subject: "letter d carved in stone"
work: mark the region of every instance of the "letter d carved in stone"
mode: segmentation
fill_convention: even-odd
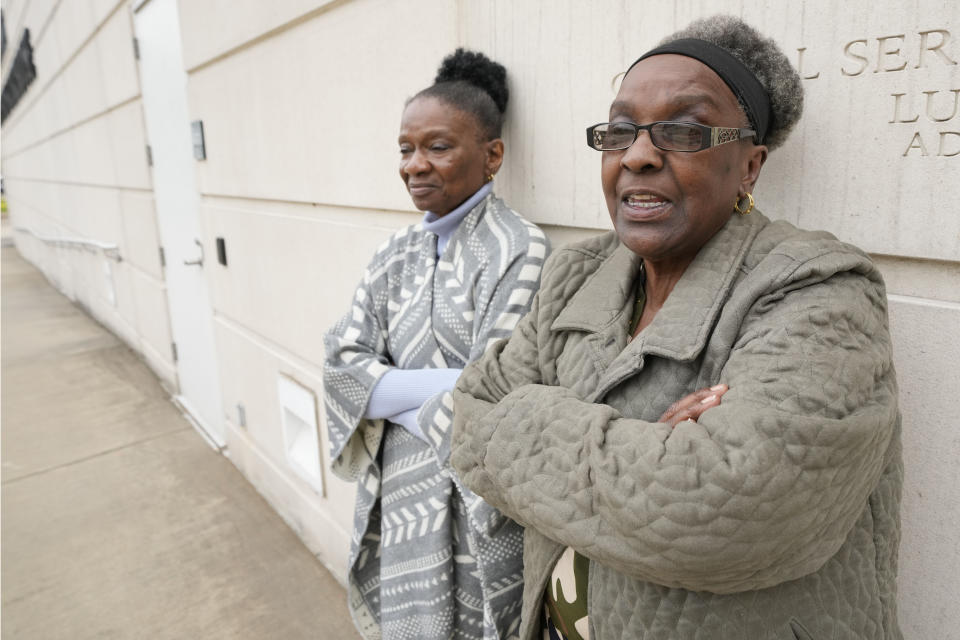
[[[960,155],[960,132],[956,131],[942,131],[939,135],[940,137],[938,151],[938,156],[949,157]],[[953,141],[951,148],[955,150],[951,152],[946,152],[949,143],[947,141],[951,136]]]

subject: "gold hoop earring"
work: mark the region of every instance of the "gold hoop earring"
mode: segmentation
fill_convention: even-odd
[[[751,193],[748,192],[743,196],[740,196],[736,199],[734,208],[738,213],[742,215],[746,215],[750,214],[753,209],[755,205],[755,201]],[[743,211],[740,207],[740,202],[745,196],[748,200],[748,207]]]
[[[493,178],[494,177],[492,173],[487,175],[486,182],[492,182]]]

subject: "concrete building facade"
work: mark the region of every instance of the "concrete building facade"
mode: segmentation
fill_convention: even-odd
[[[415,3],[380,0],[8,0],[3,7],[7,44],[2,63],[5,84],[23,34],[29,30],[36,76],[2,122],[2,170],[18,249],[58,287],[141,354],[213,445],[221,449],[341,580],[345,577],[354,488],[330,475],[322,408],[322,334],[345,310],[369,256],[395,229],[420,219],[397,175],[396,135],[404,100],[429,83],[441,58],[458,46],[480,49],[507,67],[512,95],[505,134],[507,154],[495,188],[513,207],[545,228],[556,246],[610,227],[599,183],[599,155],[584,145],[583,127],[604,120],[622,70],[660,38],[700,16],[723,12],[739,15],[779,42],[801,70],[807,92],[806,113],[788,143],[770,156],[755,196],[765,215],[828,231],[871,252],[886,277],[901,390],[907,477],[904,495],[899,607],[906,638],[935,638],[960,627],[960,610],[951,604],[960,585],[960,437],[951,403],[960,386],[960,215],[960,5],[946,0],[921,0],[917,3],[742,0],[643,2],[425,0]]]

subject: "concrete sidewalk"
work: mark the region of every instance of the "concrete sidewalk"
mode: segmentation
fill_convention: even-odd
[[[344,591],[229,462],[209,448],[170,402],[158,381],[132,351],[57,292],[11,248],[2,250],[2,639],[165,638],[169,639],[357,638],[346,608]]]

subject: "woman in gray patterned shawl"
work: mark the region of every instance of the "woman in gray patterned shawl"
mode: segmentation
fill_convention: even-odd
[[[444,61],[434,84],[407,101],[400,129],[400,174],[417,208],[425,212],[423,222],[400,230],[377,250],[357,289],[350,311],[326,334],[325,403],[335,473],[358,484],[349,573],[349,605],[357,627],[366,638],[499,638],[517,635],[522,587],[522,534],[520,528],[461,485],[449,466],[450,392],[464,366],[479,357],[490,343],[507,336],[529,308],[549,246],[544,234],[493,195],[493,178],[502,164],[504,146],[500,136],[508,94],[504,68],[481,55],[460,49]]]

